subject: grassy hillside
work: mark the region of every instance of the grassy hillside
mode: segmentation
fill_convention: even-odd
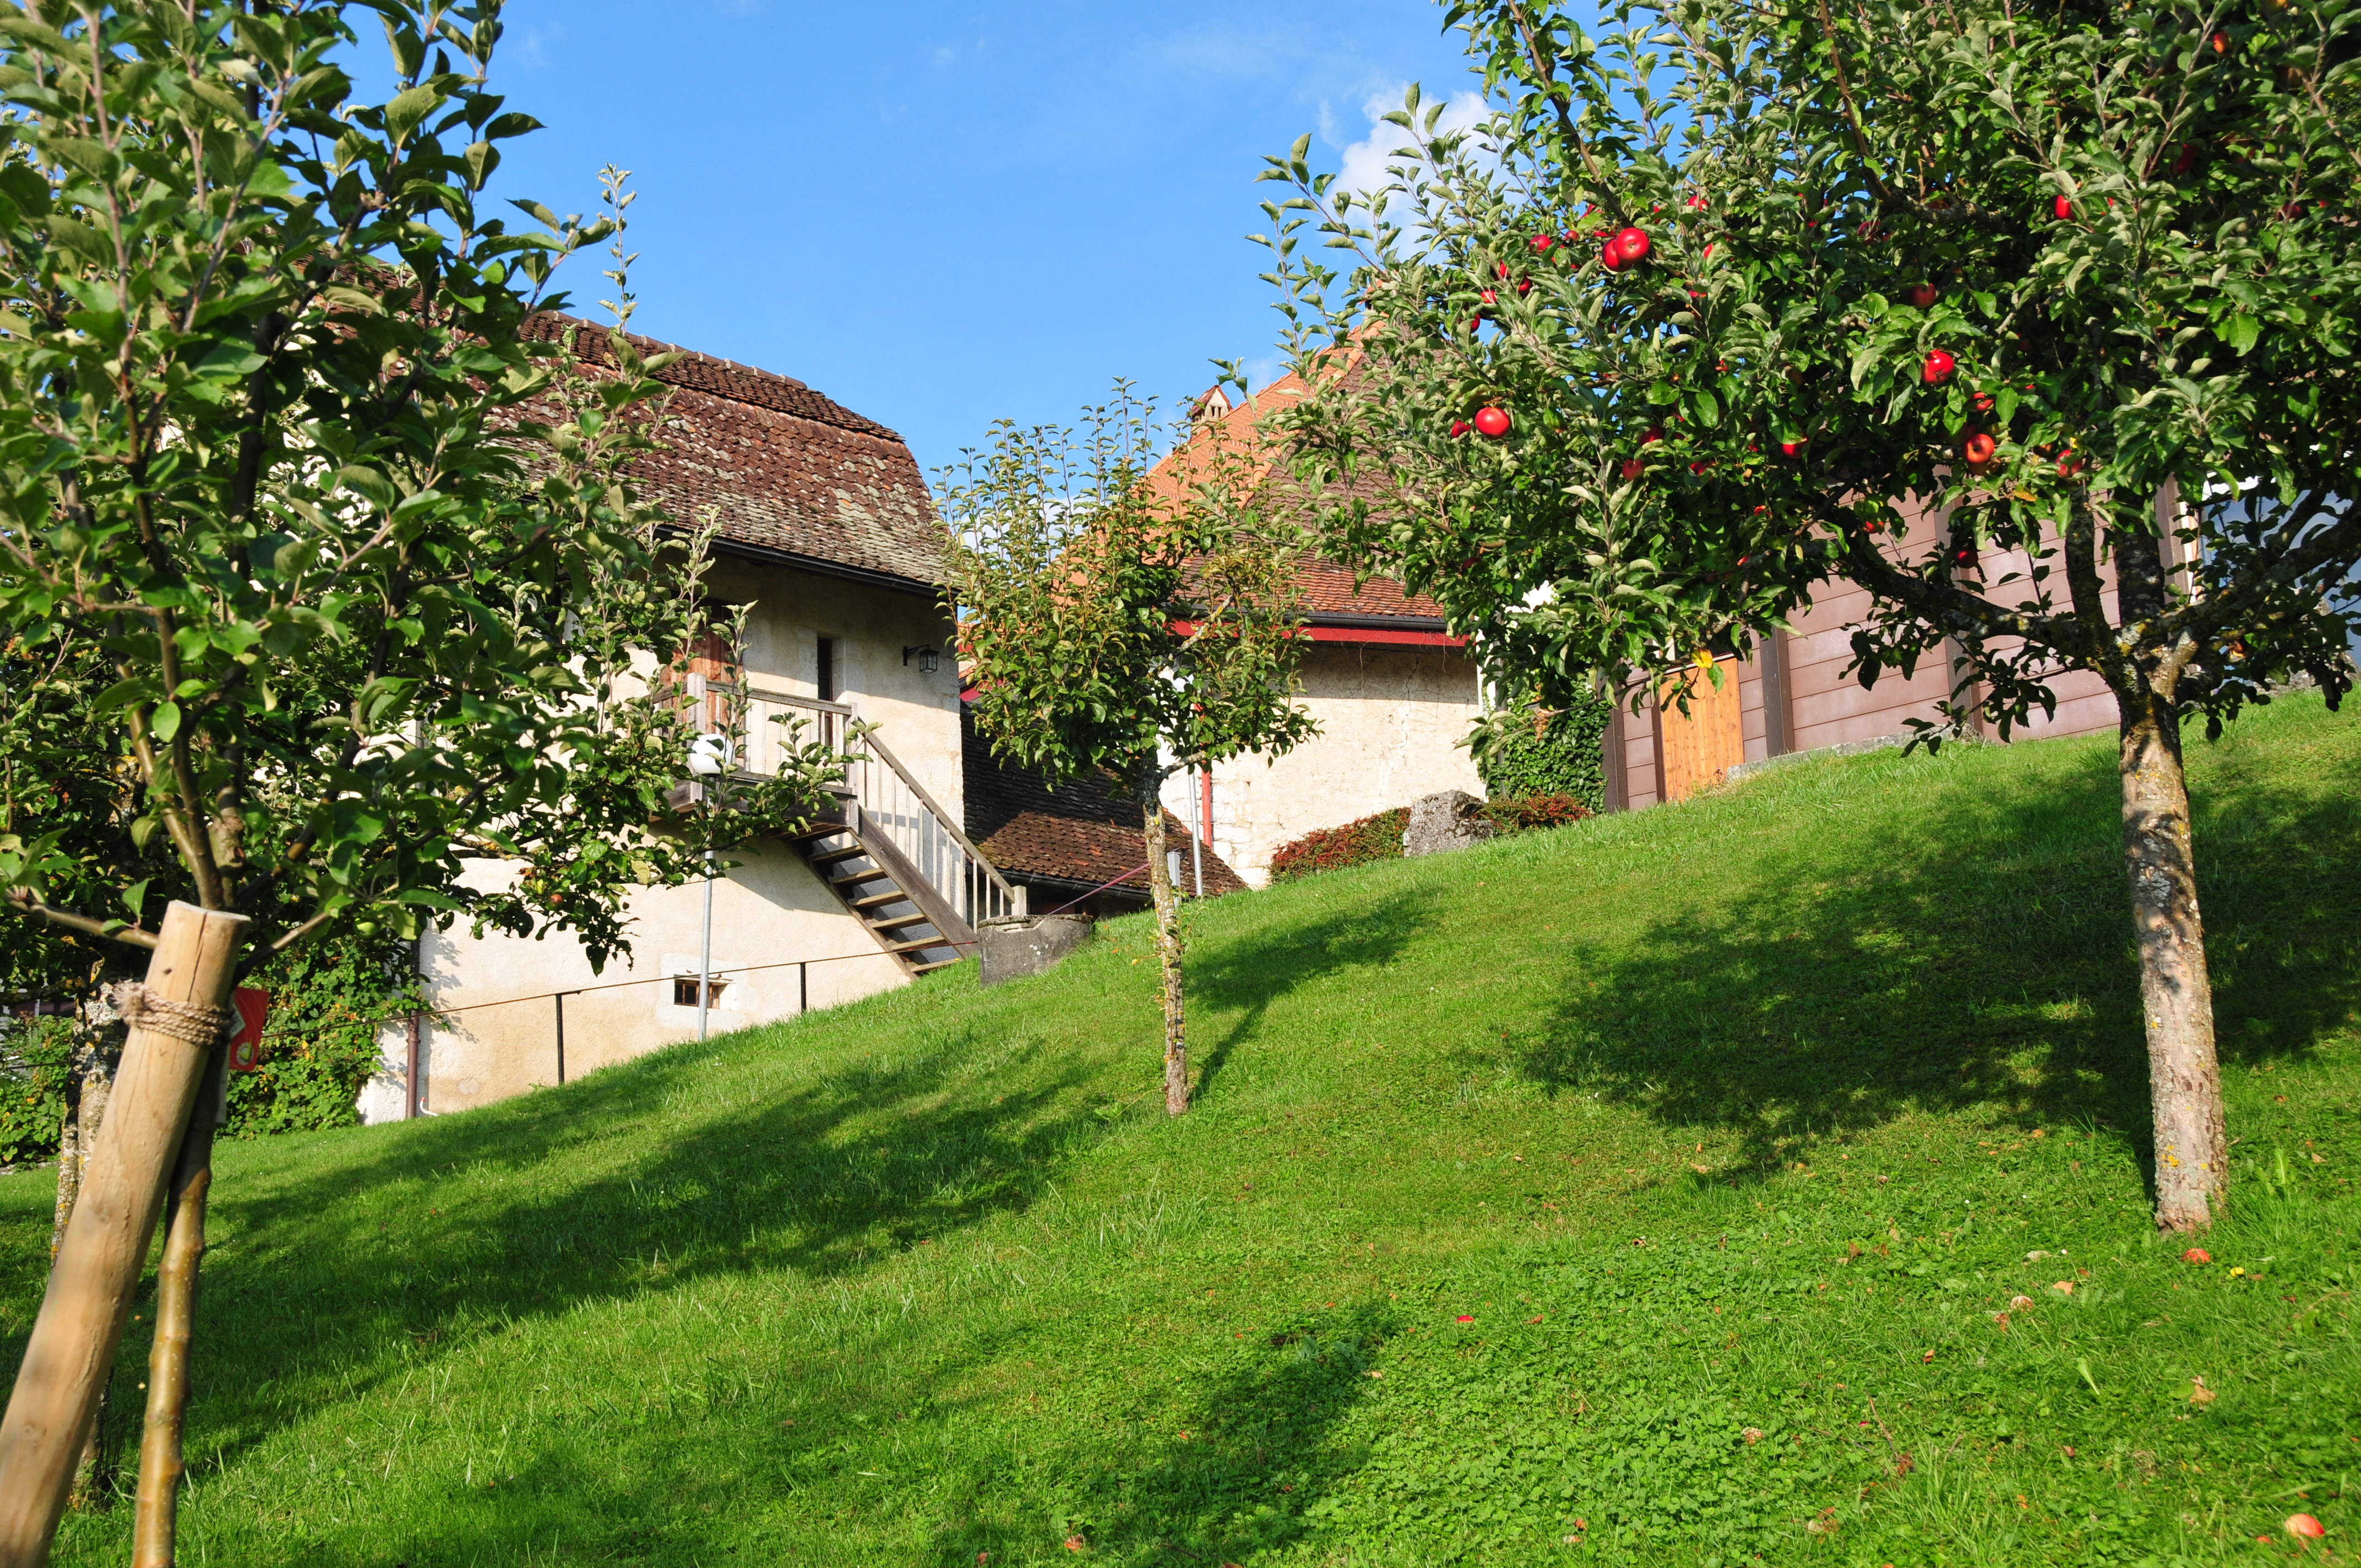
[[[2361,1360],[2353,1333],[2361,1061],[2361,725],[2303,698],[2254,716],[2191,757],[2239,1190],[2202,1269],[2152,1235],[2143,1179],[2145,1076],[2105,742],[1795,763],[1697,802],[1209,904],[1191,914],[1199,1109],[1164,1118],[1147,930],[1121,921],[1050,977],[980,994],[961,970],[869,1003],[655,1057],[489,1110],[419,1124],[239,1145],[223,1152],[203,1308],[183,1562],[245,1565],[583,1563],[999,1565],[1090,1558],[1135,1564],[2228,1563],[2285,1552],[2290,1511],[2318,1514],[2339,1562],[2361,1541]],[[50,1179],[0,1178],[0,1325],[12,1360],[38,1299]],[[128,1507],[71,1519],[61,1563],[121,1561]],[[137,1324],[115,1388],[133,1410],[147,1351]]]

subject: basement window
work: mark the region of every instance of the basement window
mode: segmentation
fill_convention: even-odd
[[[674,977],[674,1005],[694,1008],[698,1005],[698,986],[697,977],[691,974]],[[709,993],[708,1007],[717,1008],[721,1005],[721,998],[730,982],[719,980],[709,981]]]

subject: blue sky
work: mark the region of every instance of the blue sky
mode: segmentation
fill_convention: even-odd
[[[1306,130],[1327,166],[1382,159],[1369,123],[1414,79],[1432,95],[1469,91],[1465,60],[1428,0],[1197,0],[1160,6],[1085,2],[862,5],[843,0],[511,0],[494,84],[549,128],[509,147],[495,191],[575,212],[596,205],[598,167],[609,160],[634,172],[641,331],[794,377],[905,434],[929,474],[1000,417],[1067,420],[1124,374],[1170,403],[1212,384],[1211,356],[1261,360],[1257,385],[1274,373],[1277,325],[1258,250],[1241,236],[1265,228],[1254,174]],[[569,286],[579,302],[602,297],[588,258]]]

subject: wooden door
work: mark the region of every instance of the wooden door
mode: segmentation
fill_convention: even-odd
[[[1699,670],[1692,671],[1686,680],[1688,711],[1682,714],[1677,705],[1683,686],[1681,682],[1669,683],[1661,693],[1659,720],[1664,775],[1663,799],[1675,802],[1719,783],[1744,757],[1738,663],[1733,657],[1718,660],[1719,687]]]

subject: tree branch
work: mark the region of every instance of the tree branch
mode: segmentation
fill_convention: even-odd
[[[132,947],[152,950],[159,945],[156,936],[131,925],[102,921],[52,906],[28,889],[11,889],[2,902],[13,912],[24,917],[38,919],[78,933],[119,942]]]

